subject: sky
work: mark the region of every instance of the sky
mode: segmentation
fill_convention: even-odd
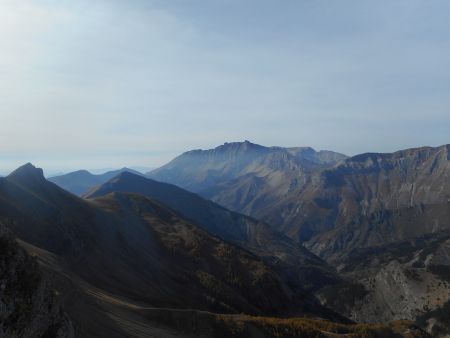
[[[351,155],[369,151],[384,152],[426,145],[434,146],[450,143],[450,2],[446,0],[339,0],[57,0],[0,0],[0,172],[7,172],[26,162],[31,162],[49,171],[66,171],[83,168],[110,168],[128,166],[157,166],[190,149],[208,149],[227,142],[247,140],[269,146],[310,146],[316,149],[328,149]]]

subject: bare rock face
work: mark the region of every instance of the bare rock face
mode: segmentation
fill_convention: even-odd
[[[449,326],[445,324],[447,320],[450,301],[450,257],[448,253],[450,245],[450,233],[440,233],[427,235],[411,240],[392,243],[376,247],[355,250],[340,260],[339,272],[355,283],[348,288],[348,293],[338,293],[336,289],[324,290],[320,296],[324,305],[326,305],[358,322],[372,322],[398,320],[410,320],[417,321],[419,326],[426,329],[436,337],[444,337],[450,333]]]
[[[246,141],[229,143],[209,150],[197,150],[186,152],[162,167],[146,174],[151,178],[164,182],[171,183],[201,195],[218,203],[232,210],[252,216],[256,216],[267,207],[272,205],[292,191],[303,188],[310,180],[312,173],[325,168],[329,168],[347,157],[344,155],[329,151],[317,151],[308,147],[295,147],[291,148],[273,147],[266,147]]]
[[[363,154],[346,159],[334,167],[314,173],[309,183],[288,193],[276,203],[256,212],[254,216],[265,219],[299,241],[307,241],[317,235],[342,227],[365,222],[372,228],[390,216],[389,212],[409,208],[416,208],[419,213],[423,206],[447,203],[450,197],[450,166],[449,145],[435,148],[426,147],[406,150],[388,154]],[[360,243],[367,246],[381,243],[386,240],[392,241],[406,239],[408,234],[403,235],[397,231],[394,237],[381,237],[376,244],[376,239],[368,237],[366,243]],[[422,234],[432,231],[441,230],[448,225],[442,223],[432,227],[423,228]],[[340,239],[345,240],[344,233],[340,233]]]
[[[48,337],[68,338],[73,336],[73,331],[70,321],[60,307],[58,298],[43,276],[35,259],[29,256],[15,241],[6,229],[0,226],[0,337],[21,337],[25,338]]]
[[[226,176],[220,166],[222,162],[212,155],[222,149],[195,153],[201,160],[188,161],[189,152],[149,175],[177,184],[185,184],[176,180],[181,177],[195,185],[186,188],[195,190],[197,181],[208,182],[209,188],[197,191],[205,196],[232,209],[265,221],[292,239],[302,243],[308,249],[335,267],[342,277],[348,280],[341,285],[332,285],[318,292],[318,296],[326,306],[357,321],[370,321],[423,318],[421,325],[437,336],[447,334],[450,293],[449,282],[450,270],[448,234],[450,227],[450,144],[438,147],[424,147],[383,154],[367,153],[348,158],[329,157],[329,163],[322,163],[308,150],[267,153],[252,157],[241,154],[249,161],[240,167],[228,161],[227,172],[233,172],[233,177]],[[216,184],[210,185],[212,179]]]
[[[425,270],[421,270],[405,267],[398,261],[392,261],[364,280],[366,286],[369,291],[369,295],[364,302],[354,309],[354,319],[363,322],[370,322],[375,320],[382,321],[398,320],[403,319],[413,320],[426,309],[427,305],[430,301],[430,297],[435,302],[437,301],[431,291],[432,286],[440,284],[437,278]]]
[[[413,207],[426,220],[431,213],[441,216],[445,211],[426,210],[428,206],[450,204],[450,145],[433,148],[427,147],[403,150],[393,153],[366,153],[349,158],[333,152],[316,152],[310,148],[294,148],[264,147],[245,142],[228,144],[206,151],[197,150],[183,154],[164,166],[149,173],[150,177],[177,185],[198,193],[228,208],[265,221],[295,240],[307,243],[311,247],[327,242],[326,252],[317,246],[314,252],[327,259],[330,254],[330,247],[336,247],[336,251],[349,248],[378,245],[388,241],[401,240],[447,229],[450,225],[437,216],[423,224],[413,224],[412,228],[405,225],[412,220],[406,220],[398,211]],[[312,238],[330,232],[337,241],[331,242],[326,238]],[[379,223],[384,223],[384,230],[376,231]],[[397,219],[403,223],[397,227]],[[360,224],[364,225],[360,232]]]

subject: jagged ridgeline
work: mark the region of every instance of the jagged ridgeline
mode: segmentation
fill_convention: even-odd
[[[345,318],[322,306],[311,296],[295,285],[289,285],[280,270],[267,260],[249,250],[212,235],[193,222],[157,201],[137,193],[111,192],[102,196],[86,200],[70,194],[44,178],[42,171],[29,164],[18,169],[7,177],[0,179],[0,218],[20,240],[21,245],[40,260],[73,323],[77,334],[84,337],[96,337],[100,331],[103,337],[150,336],[158,330],[152,326],[145,314],[151,309],[158,311],[163,308],[180,309],[192,309],[230,314],[243,313],[256,315],[305,316],[348,322]],[[310,260],[321,262],[312,255]]]
[[[450,146],[413,148],[391,153],[370,153],[349,157],[330,152],[317,152],[309,148],[264,147],[247,142],[226,144],[210,150],[197,150],[185,153],[160,168],[148,173],[148,177],[180,185],[235,211],[266,221],[272,228],[304,246],[336,268],[340,277],[351,281],[339,286],[333,285],[316,294],[324,304],[357,321],[374,321],[406,318],[414,320],[427,312],[448,307],[449,294],[447,270],[450,263],[447,257],[450,225]],[[445,325],[430,317],[427,323],[430,333],[441,334]]]
[[[9,242],[27,269],[4,268],[5,276],[18,287],[15,294],[3,303],[16,302],[14,309],[1,318],[5,336],[51,337],[55,336],[106,337],[335,337],[444,337],[448,332],[445,316],[450,294],[449,266],[450,220],[449,146],[412,149],[389,154],[366,154],[350,157],[329,151],[316,151],[310,148],[264,147],[247,142],[226,144],[211,150],[194,150],[181,155],[166,165],[145,175],[127,169],[96,175],[81,171],[46,180],[41,169],[28,164],[0,180],[0,222],[10,230]],[[37,326],[34,317],[42,319]]]

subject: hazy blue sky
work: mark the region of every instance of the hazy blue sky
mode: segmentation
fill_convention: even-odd
[[[368,151],[390,151],[408,147],[450,143],[450,0],[409,0],[399,1],[243,0],[116,0],[0,0],[0,171],[6,171],[24,162],[31,161],[49,170],[160,164],[181,152],[194,148],[209,148],[226,142],[247,139],[264,145],[309,146],[352,154]]]

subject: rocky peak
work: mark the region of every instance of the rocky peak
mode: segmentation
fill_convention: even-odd
[[[202,155],[214,153],[216,154],[219,153],[238,152],[242,152],[256,150],[267,150],[271,149],[251,142],[247,140],[243,142],[227,142],[215,148],[205,150],[197,149],[185,152],[180,156],[187,155]]]
[[[33,164],[29,163],[26,164],[18,168],[9,175],[8,174],[7,178],[10,179],[17,181],[45,181],[45,176],[44,178],[43,170],[40,168],[35,167]]]

